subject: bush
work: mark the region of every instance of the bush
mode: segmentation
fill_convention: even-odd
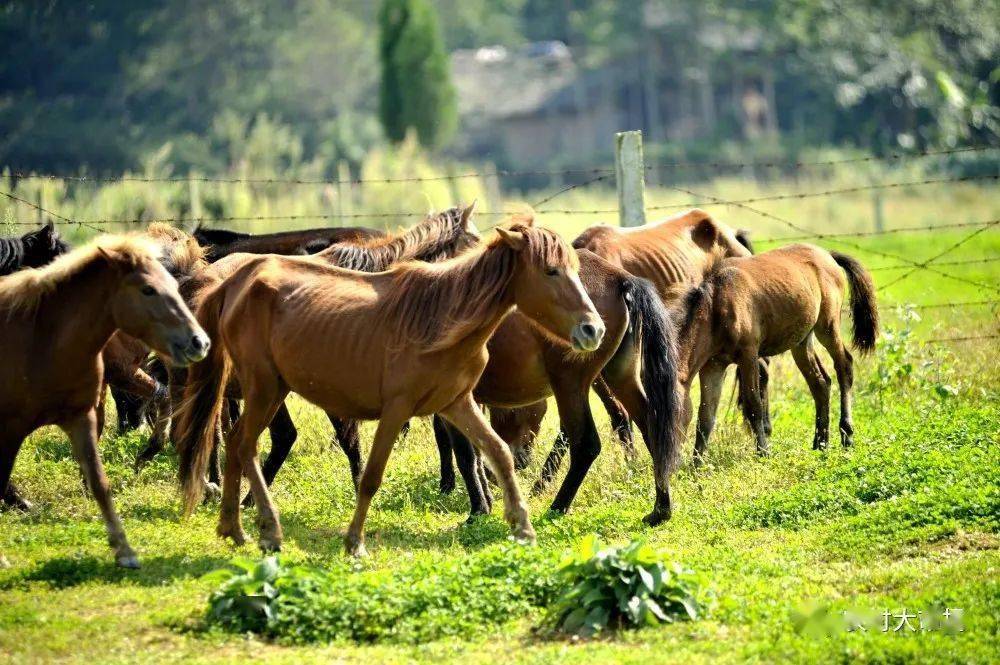
[[[634,541],[623,547],[603,547],[595,535],[584,539],[576,551],[560,566],[560,575],[567,588],[553,605],[550,615],[550,623],[557,631],[589,637],[608,628],[640,627],[685,620],[697,620],[706,610],[706,605],[698,596],[704,597],[699,579],[695,574],[676,565],[668,568],[650,546],[641,541]]]

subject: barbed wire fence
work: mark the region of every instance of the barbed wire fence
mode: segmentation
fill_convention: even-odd
[[[998,181],[1000,173],[992,173],[880,183],[814,191],[778,194],[738,199],[727,199],[660,181],[658,187],[691,196],[691,201],[658,205],[643,205],[644,213],[697,207],[726,206],[740,209],[793,230],[794,235],[754,238],[754,242],[770,244],[809,240],[832,243],[897,263],[870,268],[873,272],[904,271],[879,287],[882,292],[922,271],[994,293],[1000,293],[1000,286],[969,279],[940,268],[996,263],[1000,256],[941,261],[957,249],[1000,225],[1000,219],[844,232],[820,233],[772,212],[760,209],[756,204],[830,197],[869,192],[947,184]],[[563,186],[531,205],[537,213],[576,216],[619,215],[620,208],[592,209],[543,207],[570,192],[618,178],[615,167],[554,170],[497,170],[416,177],[325,179],[285,178],[242,178],[227,176],[101,176],[8,172],[5,176],[18,182],[35,180],[101,184],[130,183],[206,183],[272,186],[309,186],[409,184],[501,176],[577,178],[575,183]],[[111,219],[75,219],[1,189],[0,195],[60,225],[71,225],[101,234],[111,227],[158,223],[193,225],[250,222],[294,222],[308,220],[335,221],[423,218],[427,212],[304,213],[248,216],[194,216]],[[880,162],[898,162],[998,150],[1000,146],[972,146],[959,148],[814,161],[772,161],[750,162],[712,161],[665,161],[650,165],[640,163],[641,173],[678,169],[746,170],[771,169],[793,171]],[[852,239],[903,234],[960,230],[970,229],[955,242],[923,261],[861,245]],[[955,308],[998,307],[1000,299],[975,301],[910,304],[905,306],[919,310]],[[999,339],[1000,334],[951,337],[924,340],[928,345]],[[498,210],[476,213],[480,217],[503,218],[524,210]],[[8,226],[38,226],[38,219],[33,221],[7,220]],[[902,303],[883,303],[883,307],[902,307]]]

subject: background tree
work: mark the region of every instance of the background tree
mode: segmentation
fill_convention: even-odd
[[[449,63],[434,9],[424,0],[385,0],[380,15],[380,53],[382,69],[380,92],[380,118],[388,138],[396,143],[402,141],[410,128],[414,129],[422,145],[429,147],[443,146],[453,135],[458,122],[455,94],[450,78]]]

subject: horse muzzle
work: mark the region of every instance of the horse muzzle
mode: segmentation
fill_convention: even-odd
[[[605,326],[600,322],[584,322],[576,325],[571,332],[570,339],[572,346],[575,351],[586,352],[593,352],[601,345],[605,332]]]
[[[208,354],[211,344],[210,340],[204,332],[198,331],[182,341],[171,343],[171,359],[173,363],[179,366],[185,366],[203,360]]]

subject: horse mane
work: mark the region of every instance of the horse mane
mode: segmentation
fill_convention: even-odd
[[[26,269],[0,279],[0,306],[12,313],[19,310],[31,311],[37,308],[44,296],[52,292],[61,284],[83,272],[96,261],[106,261],[110,258],[127,269],[133,269],[145,262],[162,259],[164,246],[150,238],[139,234],[101,236],[88,244],[61,256],[45,267]]]
[[[679,316],[677,331],[681,340],[686,339],[699,311],[705,306],[709,306],[714,298],[715,290],[715,284],[711,274],[699,284],[689,289],[682,298],[676,311]]]
[[[146,235],[163,246],[163,252],[161,258],[161,262],[168,271],[176,278],[188,276],[208,265],[205,255],[205,250],[198,242],[194,236],[182,230],[170,225],[161,223],[152,223],[145,232]]]
[[[519,252],[499,237],[458,257],[436,263],[406,262],[395,266],[388,274],[393,277],[394,288],[388,291],[383,305],[384,311],[395,327],[400,340],[433,350],[446,346],[448,341],[482,324],[507,296],[508,286],[514,274]],[[538,268],[558,267],[579,268],[579,257],[555,233],[546,229],[516,223],[509,230],[523,234],[527,246],[519,253]]]
[[[355,243],[342,242],[334,244],[320,252],[316,256],[335,266],[365,272],[383,272],[396,262],[413,260],[429,262],[437,261],[451,257],[464,234],[469,234],[461,223],[463,208],[453,207],[437,214],[429,215],[419,223],[405,230],[382,237],[371,238]]]

